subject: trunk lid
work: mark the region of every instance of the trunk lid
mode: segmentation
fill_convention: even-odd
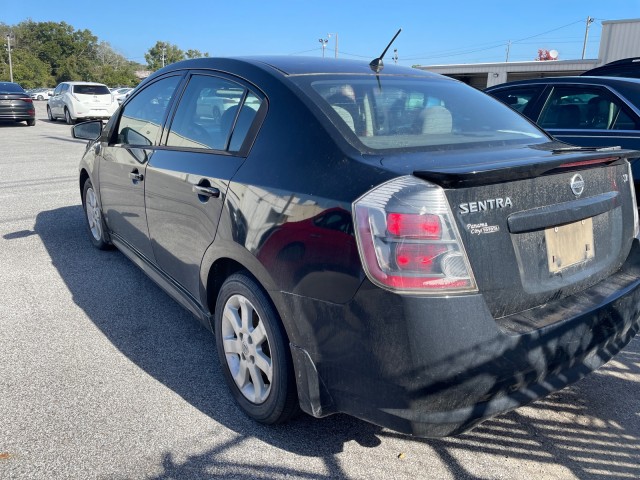
[[[523,311],[575,293],[595,284],[618,270],[628,256],[635,233],[636,206],[629,166],[625,158],[637,157],[637,152],[614,149],[567,149],[566,145],[551,144],[541,148],[496,151],[482,155],[470,155],[458,162],[451,162],[451,151],[447,155],[447,165],[438,164],[438,154],[403,164],[404,169],[411,169],[414,175],[444,188],[479,289],[495,318]],[[382,162],[388,166],[394,163],[391,158]]]

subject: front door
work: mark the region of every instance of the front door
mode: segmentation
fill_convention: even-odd
[[[154,82],[136,94],[124,108],[109,143],[103,147],[99,173],[100,177],[100,196],[106,223],[116,239],[123,242],[151,261],[153,260],[153,252],[150,245],[144,198],[147,165],[155,153],[162,126],[176,88],[180,81],[181,76],[169,76]]]

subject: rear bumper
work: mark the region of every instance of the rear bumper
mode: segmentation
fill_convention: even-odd
[[[24,111],[4,112],[0,112],[0,121],[21,121],[35,119],[35,109],[30,111]]]
[[[315,416],[344,412],[385,427],[416,436],[437,437],[462,433],[489,417],[524,405],[577,381],[606,362],[628,344],[640,327],[640,248],[636,240],[628,259],[620,271],[585,291],[526,312],[496,320],[491,315],[481,295],[440,298],[399,296],[379,289],[366,282],[352,301],[344,305],[331,304],[297,296],[285,296],[291,309],[299,313],[298,326],[305,325],[299,345],[292,345],[302,409]]]
[[[117,104],[115,107],[111,106],[106,106],[98,108],[91,108],[91,106],[70,104],[68,108],[72,117],[77,120],[108,120],[117,109]]]

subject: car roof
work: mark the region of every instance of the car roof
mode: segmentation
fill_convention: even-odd
[[[358,60],[297,56],[249,56],[245,57],[209,57],[187,60],[175,63],[160,70],[156,73],[185,69],[219,69],[231,66],[253,66],[264,70],[277,71],[286,76],[320,74],[344,74],[375,75],[369,66],[369,62]],[[392,75],[430,77],[441,77],[436,74],[422,70],[395,65],[390,58],[379,75]]]
[[[595,85],[601,85],[614,86],[618,85],[631,86],[636,86],[640,89],[640,79],[635,78],[596,76],[568,76],[566,77],[550,77],[531,79],[509,82],[488,87],[485,91],[491,91],[522,85],[522,86],[540,84],[548,85],[549,84],[576,83]]]

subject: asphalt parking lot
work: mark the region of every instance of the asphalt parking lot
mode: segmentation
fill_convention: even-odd
[[[36,102],[38,119],[35,127],[0,123],[0,431],[0,479],[192,479],[205,478],[252,479],[292,478],[409,479],[419,478],[528,479],[640,479],[640,337],[636,339],[610,363],[577,384],[533,404],[485,422],[470,433],[454,438],[431,440],[410,438],[340,414],[320,420],[302,416],[284,426],[264,427],[240,414],[225,386],[211,335],[118,251],[100,252],[92,247],[86,235],[77,179],[77,167],[85,143],[71,138],[69,125],[46,120],[45,102]]]

